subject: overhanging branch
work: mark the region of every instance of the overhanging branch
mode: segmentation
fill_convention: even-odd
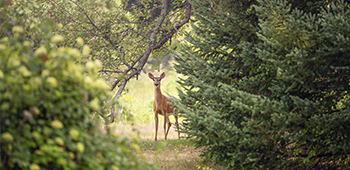
[[[163,0],[162,3],[162,10],[160,15],[155,25],[149,40],[146,50],[134,60],[130,66],[123,73],[127,75],[121,80],[117,80],[113,83],[111,91],[112,89],[113,91],[117,85],[119,88],[116,97],[119,98],[128,81],[136,75],[138,75],[144,66],[152,51],[161,48],[177,31],[179,29],[188,22],[189,22],[191,14],[191,4],[186,0],[185,9],[185,15],[182,21],[181,21],[176,25],[170,29],[169,33],[164,36],[160,41],[156,42],[157,37],[162,24],[163,24],[165,17],[167,9],[168,4],[168,0]],[[134,66],[138,63],[136,67]]]

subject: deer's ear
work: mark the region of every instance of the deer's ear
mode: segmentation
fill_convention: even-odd
[[[162,80],[165,76],[165,73],[163,72],[160,77]]]
[[[153,74],[151,73],[148,74],[149,78],[153,80],[154,78]]]

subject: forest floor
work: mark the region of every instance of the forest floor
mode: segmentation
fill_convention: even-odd
[[[194,144],[193,140],[184,138],[184,134],[181,134],[181,138],[178,140],[178,134],[175,130],[175,127],[172,126],[169,131],[168,140],[164,140],[164,133],[163,126],[159,125],[158,134],[158,141],[154,141],[154,122],[146,123],[136,123],[132,124],[120,122],[112,124],[113,133],[117,135],[128,136],[136,136],[140,139],[139,143],[141,151],[137,154],[141,159],[145,159],[154,163],[159,166],[163,170],[182,170],[215,169],[219,169],[219,167],[209,163],[204,163],[202,158],[200,156],[202,148],[196,148]]]

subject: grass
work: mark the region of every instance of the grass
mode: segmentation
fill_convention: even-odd
[[[157,165],[163,170],[182,170],[215,169],[219,169],[219,167],[209,163],[204,163],[202,158],[200,156],[202,148],[196,148],[193,139],[184,139],[185,135],[181,133],[181,137],[182,138],[178,139],[176,129],[172,126],[170,129],[168,137],[168,140],[164,140],[164,131],[161,127],[158,131],[158,141],[154,141],[154,122],[144,123],[130,123],[123,121],[118,121],[110,125],[111,129],[114,129],[113,133],[119,135],[127,136],[132,140],[139,144],[140,148],[140,152],[136,153],[139,158],[152,162]]]
[[[146,159],[147,161],[151,161],[158,165],[162,169],[166,170],[189,169],[198,169],[198,166],[204,166],[199,156],[202,150],[198,149],[195,149],[191,140],[181,139],[179,140],[172,140],[155,142],[151,141],[141,141],[141,153],[138,155],[142,158]]]

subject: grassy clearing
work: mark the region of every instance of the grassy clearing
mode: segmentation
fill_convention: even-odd
[[[189,139],[184,139],[185,134],[181,134],[182,139],[178,139],[177,134],[173,125],[170,129],[169,134],[169,140],[164,141],[164,132],[161,127],[158,131],[158,141],[154,141],[154,122],[146,123],[129,123],[120,121],[110,125],[113,130],[114,134],[119,135],[127,136],[135,140],[135,136],[139,139],[140,151],[139,153],[136,153],[140,159],[144,159],[152,162],[159,166],[163,170],[180,170],[209,169],[219,169],[219,167],[208,163],[204,163],[200,155],[203,148],[195,148],[193,140]]]
[[[204,164],[200,157],[201,149],[195,149],[191,140],[182,139],[178,140],[173,140],[153,142],[154,141],[141,141],[141,153],[138,155],[142,158],[146,159],[147,161],[151,161],[158,165],[162,169],[167,170],[190,169],[188,170],[195,169],[203,169],[199,167],[208,167],[211,165]]]
[[[158,142],[154,141],[155,131],[153,107],[154,93],[153,81],[149,79],[147,74],[142,73],[137,80],[133,79],[127,84],[126,91],[120,99],[120,107],[117,109],[123,109],[122,114],[118,116],[117,121],[109,125],[115,135],[119,135],[126,136],[133,140],[137,139],[140,146],[140,152],[136,153],[140,159],[145,159],[154,163],[159,166],[161,170],[192,170],[205,169],[205,167],[215,169],[219,169],[213,165],[203,163],[202,159],[200,156],[202,149],[196,149],[192,140],[184,139],[185,134],[181,134],[182,139],[178,139],[178,134],[174,125],[171,127],[169,132],[167,141],[164,140],[164,132],[163,128],[164,120],[164,116],[159,116]],[[176,83],[178,76],[175,71],[167,70],[165,71],[166,77],[162,80],[161,89],[163,94],[178,97],[176,88],[180,88]],[[163,71],[154,71],[153,74],[158,77]],[[170,120],[173,124],[175,121],[174,117],[170,115]],[[180,116],[179,120],[180,124],[182,120]]]

